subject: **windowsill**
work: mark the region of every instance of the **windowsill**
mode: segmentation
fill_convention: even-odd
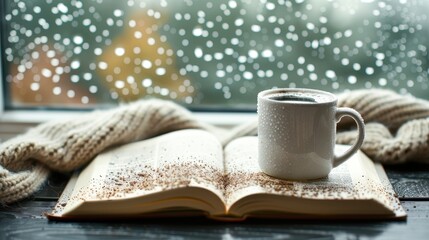
[[[0,139],[7,139],[16,135],[24,132],[29,128],[33,127],[41,123],[53,120],[66,120],[76,118],[89,112],[52,111],[32,111],[19,110],[15,111],[4,111],[0,117]],[[232,127],[232,126],[248,122],[256,119],[256,113],[218,112],[195,112],[194,115],[200,121],[222,127]]]

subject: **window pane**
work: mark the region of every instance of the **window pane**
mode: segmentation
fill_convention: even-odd
[[[301,87],[316,88],[335,92],[364,88],[388,88],[404,94],[409,93],[429,100],[428,85],[429,0],[393,0],[389,1],[359,0],[215,0],[211,1],[197,0],[84,0],[59,1],[49,0],[4,0],[3,4],[2,49],[4,79],[7,83],[7,103],[10,108],[30,107],[81,108],[110,105],[150,97],[157,97],[173,100],[191,107],[206,108],[255,109],[256,93],[262,90],[275,87]]]

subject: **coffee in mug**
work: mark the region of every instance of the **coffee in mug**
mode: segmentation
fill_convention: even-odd
[[[259,164],[262,171],[271,176],[284,179],[297,180],[306,180],[326,177],[332,169],[345,161],[359,149],[364,139],[364,121],[358,112],[350,108],[337,108],[337,97],[333,94],[324,91],[308,89],[292,89],[284,88],[261,91],[258,95],[258,152]],[[334,156],[336,124],[343,116],[349,116],[356,122],[359,134],[354,145],[341,156]]]

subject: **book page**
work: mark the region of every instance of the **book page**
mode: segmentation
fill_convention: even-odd
[[[331,171],[328,177],[310,181],[291,181],[283,180],[268,176],[260,170],[257,157],[258,155],[258,142],[257,137],[244,137],[233,141],[224,150],[225,166],[228,186],[226,189],[227,206],[230,207],[237,201],[247,196],[255,194],[271,194],[289,196],[300,198],[312,199],[341,200],[373,199],[383,204],[393,211],[399,204],[392,191],[387,191],[384,184],[380,181],[373,163],[365,156],[360,151],[344,163]],[[336,146],[340,150],[348,149],[348,146]]]
[[[130,198],[186,187],[199,187],[208,189],[217,195],[220,199],[224,199],[223,195],[224,187],[224,171],[222,146],[214,136],[207,132],[200,130],[180,130],[151,139],[125,145],[111,149],[99,155],[80,175],[75,187],[75,191],[70,198],[73,201],[94,201]]]

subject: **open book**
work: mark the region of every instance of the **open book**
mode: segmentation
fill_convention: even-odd
[[[390,218],[405,219],[406,214],[389,183],[382,166],[376,165],[360,151],[344,164],[332,170],[328,177],[313,181],[289,181],[273,178],[260,171],[257,158],[257,137],[243,137],[230,142],[224,149],[214,136],[202,130],[181,130],[150,139],[113,148],[97,156],[84,170],[72,177],[52,213],[47,215],[51,219],[117,218],[167,216],[187,216],[195,214],[201,214],[217,219],[239,220],[248,217],[291,218]]]

